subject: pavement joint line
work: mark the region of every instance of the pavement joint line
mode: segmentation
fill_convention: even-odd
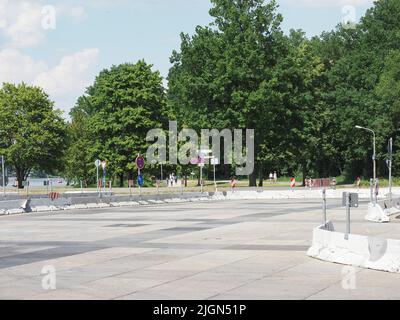
[[[254,283],[273,276],[280,273],[287,271],[293,268],[295,268],[303,264],[305,264],[308,262],[301,262],[303,263],[296,264],[296,265],[281,269],[278,270],[274,272],[264,275],[259,278],[251,280],[249,282],[239,285],[224,292],[223,291],[224,294],[248,285],[252,283]],[[222,293],[217,294],[217,295],[207,298],[207,300],[215,297],[222,294]]]
[[[251,257],[244,258],[236,261],[221,265],[205,270],[200,271],[190,275],[184,276],[181,278],[175,280],[171,280],[167,282],[163,283],[147,288],[142,291],[147,291],[156,288],[160,286],[165,285],[178,280],[183,280],[183,279],[192,277],[207,272],[205,271],[209,272],[211,271],[230,264],[244,261],[248,259],[253,258],[259,255],[264,254],[260,252],[260,253]],[[141,290],[135,290],[137,291],[131,293],[120,296],[113,299],[119,299],[133,294]],[[217,251],[219,251],[220,250],[211,250],[204,253],[203,254],[210,252]],[[148,269],[148,267],[143,269],[144,270]],[[164,263],[163,263],[159,265],[166,264]],[[248,282],[251,283],[252,281]],[[204,299],[207,300],[207,299],[208,298]]]
[[[91,280],[84,283],[86,284],[100,280],[105,280],[103,279],[111,278],[117,276],[122,276],[125,274],[131,273],[132,271],[136,271],[141,270],[146,271],[147,269],[162,265],[170,262],[160,262],[160,263],[152,265],[151,267],[150,266],[142,268],[135,269],[117,274],[108,276],[94,280]],[[205,271],[200,271],[200,272],[192,274],[188,276],[184,276],[181,278],[176,279],[168,281],[164,283],[147,288],[144,291],[155,287],[170,283],[175,281],[184,279],[184,278],[193,276],[199,274],[203,273]],[[119,297],[113,298],[113,300],[128,296],[135,293],[139,291],[138,289],[137,291],[127,294],[122,295]],[[183,258],[184,259],[190,258],[198,255],[198,253],[193,253],[193,255],[189,255]],[[212,249],[211,249],[201,253],[204,254],[209,253],[218,250]],[[155,249],[144,253],[154,252],[152,251],[160,250],[160,248],[155,248]]]

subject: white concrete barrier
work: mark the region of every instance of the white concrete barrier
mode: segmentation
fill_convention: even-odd
[[[313,230],[313,242],[312,246],[307,253],[310,257],[325,261],[365,268],[395,273],[400,273],[400,240],[383,239],[350,234],[346,240],[344,233],[334,231],[333,225],[330,221],[327,226],[321,226]]]
[[[369,203],[368,206],[368,212],[365,218],[365,219],[369,221],[381,223],[385,223],[390,222],[390,218],[386,211],[380,205],[380,204]]]

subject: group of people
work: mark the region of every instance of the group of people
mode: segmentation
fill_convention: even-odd
[[[274,172],[272,174],[272,171],[269,175],[269,180],[271,184],[273,184],[271,183],[277,184],[278,180],[278,176],[276,171]]]
[[[175,176],[175,173],[171,173],[167,178],[167,186],[170,187],[174,187],[178,185],[178,178],[179,177]]]

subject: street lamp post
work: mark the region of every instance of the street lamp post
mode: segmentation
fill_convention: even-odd
[[[377,202],[376,187],[377,189],[376,180],[376,136],[375,132],[371,129],[363,127],[357,125],[356,128],[357,129],[365,130],[373,134],[373,158],[372,156],[373,162],[373,175],[374,189],[375,199],[375,203]]]

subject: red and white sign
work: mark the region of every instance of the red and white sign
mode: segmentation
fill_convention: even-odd
[[[295,188],[296,186],[296,182],[295,178],[291,178],[290,181],[290,186],[291,188]]]
[[[49,198],[53,201],[57,199],[59,199],[60,195],[60,194],[56,192],[52,192],[49,194]]]

